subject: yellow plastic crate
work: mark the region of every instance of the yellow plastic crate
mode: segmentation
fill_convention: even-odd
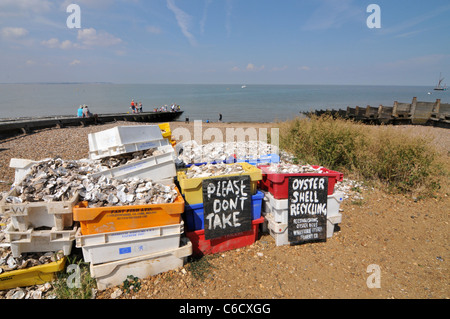
[[[5,272],[0,275],[0,290],[4,290],[16,288],[43,284],[54,280],[56,272],[63,270],[66,262],[66,256],[59,261],[37,266],[24,269]]]
[[[172,134],[171,130],[170,125],[169,123],[161,123],[163,124],[159,124],[159,129],[160,127],[163,138],[169,139],[168,140],[173,147],[176,145],[176,141],[174,140],[172,140]]]
[[[245,175],[250,175],[251,185],[251,189],[252,195],[255,195],[257,191],[258,181],[262,180],[262,171],[258,168],[248,163],[239,163],[244,168],[244,173],[236,174],[223,175],[208,177],[196,178],[192,178],[188,179],[186,176],[186,170],[181,170],[177,172],[177,178],[182,194],[184,195],[185,201],[187,204],[191,205],[203,203],[203,199],[202,184],[203,180],[215,178],[220,178]],[[228,165],[235,165],[233,164],[225,164]]]
[[[163,124],[159,124],[159,129],[160,127],[163,138],[168,138],[170,139],[172,134],[171,130],[170,125],[169,123],[161,123]]]

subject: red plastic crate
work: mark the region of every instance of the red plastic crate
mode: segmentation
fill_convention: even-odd
[[[231,235],[224,236],[219,238],[208,240],[205,239],[204,229],[186,233],[186,235],[192,243],[193,253],[194,256],[200,256],[218,253],[240,248],[253,244],[258,238],[259,225],[264,222],[264,217],[252,221],[252,230]]]
[[[287,174],[273,173],[266,169],[269,165],[258,166],[262,171],[262,179],[259,185],[260,189],[268,191],[273,195],[275,199],[288,199],[288,181],[289,177],[303,176],[320,177],[328,177],[328,195],[333,195],[334,191],[334,187],[337,181],[342,181],[344,177],[342,173],[324,168],[320,170],[324,173],[297,173]],[[316,169],[321,166],[311,166]]]

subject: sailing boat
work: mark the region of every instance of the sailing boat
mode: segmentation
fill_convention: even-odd
[[[438,84],[434,89],[434,90],[439,91],[445,91],[447,90],[447,86],[446,85],[443,87],[441,86],[442,82],[445,79],[443,78],[442,77],[441,72],[440,74]]]

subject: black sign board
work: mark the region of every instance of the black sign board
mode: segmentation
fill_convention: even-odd
[[[288,240],[292,243],[301,243],[326,240],[327,236],[327,211],[328,177],[302,176],[289,177],[288,194]]]
[[[205,239],[207,240],[252,230],[252,201],[250,183],[250,176],[246,175],[242,176],[234,176],[219,178],[204,179],[202,183],[205,233]]]

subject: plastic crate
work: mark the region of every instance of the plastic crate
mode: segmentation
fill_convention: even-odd
[[[261,190],[269,191],[276,199],[288,199],[288,184],[289,177],[305,176],[306,177],[328,177],[328,195],[332,195],[334,192],[334,187],[337,181],[342,181],[344,177],[342,173],[335,171],[330,170],[326,168],[321,168],[322,173],[295,173],[289,174],[273,173],[268,170],[269,165],[261,165],[257,167],[260,168],[262,172],[262,179],[260,183]],[[319,166],[315,166],[311,166],[316,169],[321,167]]]
[[[135,126],[121,126],[95,133],[88,134],[89,150],[89,155],[90,159],[97,159],[109,156],[138,151],[169,145],[169,141],[162,136],[159,126],[155,125],[137,125]]]
[[[9,224],[4,231],[6,239],[6,241],[10,243],[11,250],[13,257],[19,257],[22,253],[45,252],[62,250],[65,256],[70,255],[78,227],[74,226],[71,230],[64,230],[60,231],[52,230],[35,230],[30,228],[26,231],[20,231],[14,230],[13,224]]]
[[[34,164],[38,163],[38,161],[35,161],[27,159],[23,159],[11,158],[10,163],[10,168],[13,168],[15,171],[15,175],[14,184],[12,185],[16,185],[22,181],[31,169]]]
[[[235,249],[240,248],[253,244],[258,238],[259,227],[264,221],[264,217],[252,221],[252,230],[250,231],[230,235],[214,239],[208,240],[205,239],[205,231],[204,229],[191,232],[186,232],[186,235],[192,243],[193,251],[193,255],[200,256],[219,253]]]
[[[203,202],[202,204],[188,205],[185,206],[185,210],[184,219],[185,217],[187,231],[193,231],[200,230],[204,229],[204,215]],[[255,220],[261,218],[262,202],[265,194],[259,191],[256,194],[252,196],[252,219]]]
[[[56,273],[63,270],[65,266],[66,260],[66,256],[58,261],[46,264],[23,269],[5,272],[0,275],[0,290],[13,289],[19,287],[24,287],[45,284],[43,283],[54,281]]]
[[[280,162],[280,156],[277,154],[268,154],[266,155],[262,155],[257,158],[238,159],[235,161],[239,163],[244,162],[258,166],[260,165],[278,163]]]
[[[89,262],[93,264],[99,264],[129,258],[156,253],[167,250],[179,248],[181,235],[183,232],[183,223],[179,223],[181,224],[140,229],[131,231],[112,232],[94,235],[81,235],[81,230],[78,230],[75,238],[77,248],[81,248],[85,262]]]
[[[177,172],[177,180],[180,186],[182,194],[184,195],[186,203],[190,205],[198,204],[203,203],[202,181],[214,178],[221,178],[235,176],[242,176],[246,175],[250,176],[251,184],[251,194],[255,195],[257,191],[258,181],[262,180],[262,175],[261,170],[250,164],[246,163],[240,163],[244,169],[244,173],[238,174],[233,174],[199,178],[186,178],[186,170],[181,170]],[[232,164],[225,164],[228,165],[234,165]]]
[[[269,232],[270,235],[274,238],[276,246],[290,245],[291,244],[288,239],[288,224],[286,223],[275,222],[273,214],[269,213],[264,216],[264,220],[265,218],[263,229]],[[327,238],[331,238],[334,234],[335,226],[336,225],[342,222],[342,216],[341,212],[336,214],[330,215],[327,216]]]
[[[95,278],[97,283],[97,289],[102,290],[112,287],[122,285],[129,275],[131,275],[142,279],[182,267],[187,261],[187,257],[192,254],[192,245],[190,241],[185,238],[182,238],[182,242],[179,248],[174,249],[152,254],[131,258],[124,259],[117,261],[96,265],[90,264],[90,271],[91,277]]]
[[[57,202],[35,202],[15,204],[6,202],[6,197],[19,195],[17,189],[13,188],[9,192],[0,202],[0,214],[10,217],[15,228],[21,231],[25,231],[30,227],[34,228],[45,227],[53,228],[56,230],[62,230],[67,227],[71,227],[73,223],[72,212],[73,207],[75,206],[79,199],[79,193],[74,194],[70,200]]]
[[[163,138],[169,139],[168,140],[173,147],[176,145],[176,141],[172,140],[172,134],[171,130],[170,125],[169,123],[163,123],[159,124],[159,129],[160,127]]]
[[[124,231],[135,229],[154,227],[177,224],[181,223],[181,215],[184,211],[185,202],[177,188],[178,196],[173,203],[163,204],[137,205],[100,207],[92,208],[88,208],[88,202],[81,202],[73,208],[73,216],[74,220],[80,222],[81,231],[82,235],[90,235],[103,233],[107,232]]]
[[[111,178],[122,180],[126,178],[133,178],[148,179],[156,182],[161,180],[172,179],[176,176],[176,169],[174,159],[174,149],[170,146],[166,146],[161,149],[166,152],[166,153],[150,157],[117,167],[92,174],[93,177],[105,176]]]
[[[270,192],[266,192],[263,201],[263,208],[262,206],[263,215],[266,213],[271,213],[273,217],[275,222],[279,223],[288,224],[288,199],[283,199],[277,200]],[[344,198],[344,193],[340,192],[336,192],[332,195],[327,195],[327,215],[333,216],[339,213],[340,205]]]

